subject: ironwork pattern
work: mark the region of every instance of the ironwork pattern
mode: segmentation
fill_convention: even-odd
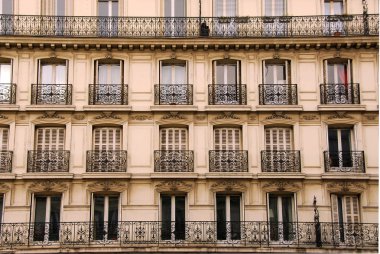
[[[244,84],[209,84],[208,89],[208,90],[209,105],[246,105],[247,103],[247,94],[246,85]]]
[[[157,172],[194,172],[194,158],[193,151],[187,150],[155,150],[154,153],[154,171]]]
[[[0,248],[16,248],[20,246],[55,246],[65,248],[95,245],[110,247],[121,247],[156,246],[162,245],[175,248],[182,245],[195,247],[201,244],[211,244],[215,247],[230,247],[232,243],[235,246],[267,247],[278,246],[331,248],[374,249],[378,249],[378,223],[341,223],[319,222],[321,230],[316,230],[316,222],[298,222],[288,223],[260,221],[225,222],[223,227],[226,231],[223,239],[217,237],[221,224],[214,221],[186,221],[181,229],[183,233],[179,238],[176,229],[175,221],[168,225],[171,237],[167,240],[163,240],[164,223],[157,221],[121,221],[113,224],[104,223],[78,222],[45,223],[0,223],[1,232],[0,237]],[[235,226],[238,234],[230,230]],[[103,230],[99,232],[100,225]]]
[[[347,84],[321,84],[320,86],[321,100],[321,104],[360,104],[360,87],[358,83],[351,83]]]
[[[364,151],[353,151],[349,152],[337,151],[324,151],[324,155],[325,169],[326,172],[348,172],[361,173],[365,173],[365,164]]]
[[[87,152],[87,158],[86,156],[87,166],[86,171],[89,172],[126,172],[127,168],[127,151],[121,150],[92,150]]]
[[[8,151],[0,150],[0,173],[10,173],[12,170],[12,161],[13,153],[12,151]]]
[[[89,104],[92,105],[128,105],[128,85],[124,84],[90,84],[89,87]]]
[[[320,37],[343,36],[377,36],[379,32],[379,18],[377,14],[363,15],[337,15],[303,16],[243,17],[177,17],[173,18],[163,17],[111,17],[89,16],[55,16],[33,15],[13,15],[1,14],[0,19],[0,35],[25,36],[64,37],[112,37],[123,38],[140,37],[144,38],[171,37],[194,37],[203,36],[216,37],[251,38],[274,37]]]
[[[27,171],[30,172],[69,172],[69,163],[70,151],[64,150],[28,150],[27,165]]]
[[[209,171],[212,172],[248,172],[248,151],[244,150],[209,150]]]
[[[15,104],[16,102],[16,84],[10,83],[0,83],[0,104]]]
[[[193,85],[191,84],[156,84],[154,88],[155,92],[155,104],[158,105],[192,105],[193,103]]]
[[[261,152],[262,172],[301,172],[301,166],[300,151],[296,150],[265,150]]]
[[[32,104],[39,105],[70,105],[72,102],[72,84],[32,84],[31,100]]]
[[[295,84],[260,84],[259,87],[259,97],[260,95],[259,101],[260,105],[297,105],[298,103],[297,92],[297,85]]]

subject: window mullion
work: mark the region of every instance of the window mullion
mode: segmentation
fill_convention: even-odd
[[[48,196],[46,198],[46,205],[45,218],[45,222],[48,223],[50,222],[50,218],[51,206],[51,198],[52,197]]]

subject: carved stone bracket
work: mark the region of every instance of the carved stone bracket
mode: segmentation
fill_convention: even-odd
[[[0,183],[0,193],[5,193],[9,191],[10,191],[10,189],[9,185],[8,185],[4,183]]]
[[[262,189],[266,192],[283,191],[292,192],[296,192],[300,190],[301,190],[302,187],[300,183],[297,183],[293,181],[286,181],[279,180],[275,181],[272,181],[266,182],[262,185]]]
[[[196,115],[195,118],[197,121],[203,121],[207,120],[207,115],[202,114],[200,115]]]
[[[4,115],[0,114],[0,119],[8,119],[8,117]]]
[[[319,120],[319,116],[315,114],[308,114],[307,115],[303,115],[302,114],[301,119],[307,121],[312,121]]]
[[[48,192],[52,191],[57,192],[63,192],[67,190],[68,188],[67,184],[64,183],[59,181],[47,180],[43,180],[45,181],[40,181],[32,183],[29,187],[28,189],[32,192]]]
[[[59,115],[58,114],[56,111],[45,111],[42,116],[38,117],[38,119],[64,119],[64,117]]]
[[[352,193],[359,193],[363,192],[366,188],[366,186],[362,184],[352,181],[333,181],[335,182],[331,182],[327,183],[326,188],[329,192],[334,193],[340,192],[345,193],[351,192]]]
[[[193,185],[188,183],[183,182],[183,181],[172,180],[170,181],[166,181],[158,183],[160,184],[155,185],[155,188],[157,192],[172,192],[176,191],[185,192],[189,192],[193,189]]]
[[[247,186],[239,181],[233,180],[221,180],[223,181],[219,181],[211,185],[211,191],[216,192],[226,191],[227,192],[244,192],[247,190]]]
[[[283,112],[273,112],[272,115],[269,116],[264,119],[267,120],[280,119],[287,120],[291,120],[292,118],[287,115]]]
[[[225,120],[232,119],[237,120],[241,119],[232,112],[224,112],[215,117],[215,120]]]
[[[102,112],[101,114],[95,117],[96,120],[105,119],[114,119],[118,120],[122,118],[121,117],[116,115],[112,112]]]
[[[329,120],[334,119],[350,119],[354,118],[346,113],[348,112],[344,112],[338,111],[328,117]]]
[[[91,192],[110,191],[117,192],[121,192],[127,189],[128,186],[127,183],[118,181],[99,181],[92,183],[88,184],[87,189]]]
[[[152,120],[153,118],[153,116],[152,115],[148,115],[140,114],[138,115],[133,115],[129,118],[132,120],[137,121],[141,121]]]
[[[168,113],[162,117],[162,120],[184,120],[187,118],[178,112],[170,112]]]

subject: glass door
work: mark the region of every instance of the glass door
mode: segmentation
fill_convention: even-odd
[[[240,240],[241,238],[241,195],[232,195],[216,194],[216,217],[217,225],[216,223],[217,231],[217,240]]]
[[[173,37],[181,36],[185,36],[186,34],[186,0],[164,0],[164,8],[165,26],[165,30],[164,35],[167,36],[175,36]]]
[[[61,196],[36,196],[34,200],[35,202],[34,218],[33,237],[33,241],[59,241],[60,221],[61,200]]]
[[[293,196],[289,195],[280,195],[270,194],[268,199],[269,203],[268,210],[270,237],[270,241],[290,241],[294,239],[296,232],[295,233],[296,228],[294,224],[294,213],[293,208],[294,210]]]
[[[186,216],[185,207],[185,196],[165,195],[161,195],[161,222],[162,220],[161,229],[161,240],[185,240],[185,233],[186,221],[185,214]]]
[[[337,167],[341,168],[346,167],[353,167],[351,151],[352,153],[352,134],[351,129],[329,128],[328,131],[328,141],[330,157],[330,167]]]
[[[119,5],[118,0],[98,0],[98,14],[99,18],[98,31],[99,36],[108,37],[113,36],[117,36],[118,32],[118,21]]]
[[[119,210],[119,195],[94,195],[93,200],[93,229],[92,240],[118,240],[118,232]]]

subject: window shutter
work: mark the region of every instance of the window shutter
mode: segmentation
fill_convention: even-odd
[[[338,203],[338,199],[337,195],[333,194],[331,196],[331,201],[332,217],[332,222],[334,223],[338,223],[339,221]]]
[[[96,150],[120,150],[121,148],[121,129],[119,128],[97,128],[94,130],[93,139],[93,149]]]
[[[359,223],[359,210],[358,197],[356,196],[346,196],[344,197],[345,203],[346,221],[348,223]]]
[[[241,130],[238,128],[218,128],[214,130],[214,149],[217,150],[240,150],[241,148],[241,141],[240,143],[241,137]]]
[[[266,150],[291,150],[292,148],[292,130],[289,128],[267,128],[265,131],[266,146]]]
[[[164,128],[160,130],[160,150],[187,150],[187,129],[183,128]]]
[[[8,145],[9,133],[9,129],[7,128],[0,128],[0,146],[1,144],[0,150],[8,150]]]
[[[64,146],[65,130],[64,128],[38,128],[36,132],[36,138],[35,149],[38,150],[64,150]]]

